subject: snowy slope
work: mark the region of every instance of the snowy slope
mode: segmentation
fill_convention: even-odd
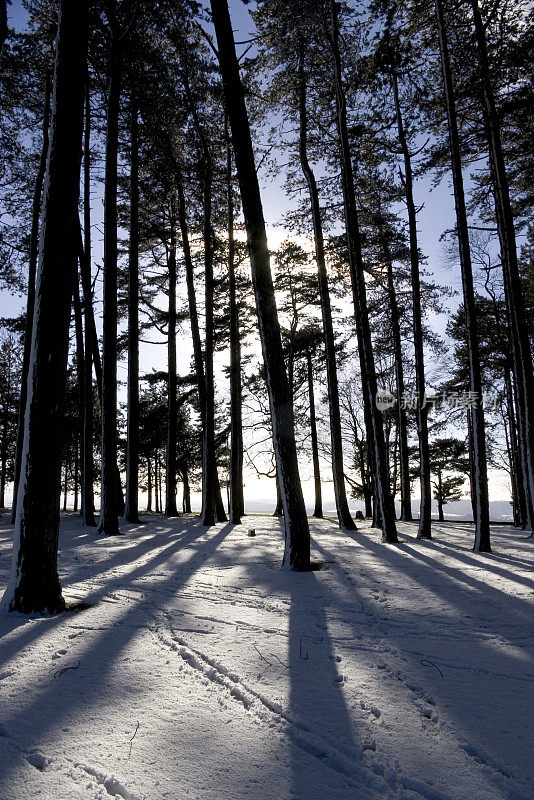
[[[332,521],[312,521],[314,559],[323,563],[320,570],[301,575],[278,570],[283,538],[277,521],[267,517],[246,517],[246,525],[203,528],[193,516],[172,521],[152,516],[144,526],[124,526],[125,537],[103,539],[70,515],[62,520],[60,572],[67,601],[88,603],[91,607],[48,619],[4,613],[0,618],[0,800],[115,798],[119,800],[287,800],[373,800],[384,797],[411,800],[519,800],[534,797],[533,734],[533,543],[509,527],[493,529],[494,555],[472,554],[472,525],[437,524],[435,542],[415,542],[415,526],[400,524],[402,545],[381,545],[378,531],[366,527],[352,536],[341,535]],[[12,528],[2,519],[0,523],[0,582],[8,580]],[[256,538],[246,536],[249,527],[256,528]]]

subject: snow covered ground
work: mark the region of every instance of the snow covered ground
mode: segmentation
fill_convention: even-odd
[[[333,521],[312,521],[313,558],[323,566],[312,573],[294,574],[279,570],[282,536],[278,522],[269,517],[247,517],[243,526],[221,524],[206,530],[192,517],[169,521],[153,516],[140,526],[122,526],[126,535],[110,540],[82,527],[78,519],[68,514],[62,521],[60,571],[66,600],[90,606],[47,619],[4,613],[0,618],[0,800],[103,800],[290,800],[377,800],[384,797],[411,800],[525,800],[534,796],[533,544],[509,526],[493,529],[494,555],[473,555],[471,524],[435,524],[436,540],[417,543],[414,526],[399,523],[402,545],[382,545],[378,531],[365,527],[351,536],[339,534]],[[0,518],[0,583],[7,581],[11,552],[11,526]]]

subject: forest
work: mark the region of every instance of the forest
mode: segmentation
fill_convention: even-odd
[[[4,1],[2,43],[2,211],[0,279],[6,292],[27,294],[21,314],[2,318],[0,507],[10,482],[18,554],[11,605],[19,610],[59,609],[62,602],[56,566],[61,491],[88,525],[109,536],[120,534],[119,519],[138,522],[142,490],[146,508],[172,517],[191,510],[191,488],[202,488],[201,521],[207,527],[227,518],[236,525],[244,514],[245,472],[269,475],[277,485],[276,513],[285,521],[285,563],[293,570],[309,570],[309,531],[299,469],[313,474],[315,518],[323,517],[321,480],[332,483],[339,528],[356,530],[348,500],[359,497],[386,542],[397,542],[395,498],[402,522],[418,518],[418,538],[432,537],[431,501],[436,498],[441,521],[444,505],[470,491],[476,551],[490,551],[489,470],[499,468],[508,474],[514,524],[532,534],[534,521],[532,293],[532,8],[520,3],[369,2],[365,4],[267,1],[255,3],[249,38],[236,42],[226,3],[130,2],[59,6],[52,2],[26,2],[26,24],[20,32],[8,27]],[[421,247],[418,217],[430,184],[452,180],[452,228],[439,232],[462,290],[456,303],[453,288],[436,284]],[[259,176],[290,197],[278,250],[269,250]],[[157,357],[142,350],[150,341],[160,345]],[[431,322],[440,315],[447,319],[440,335]]]
[[[534,6],[526,0],[0,0],[0,587],[3,594],[0,616],[0,799],[161,800],[249,800],[422,800],[526,800],[532,789],[532,544],[534,540],[534,72]],[[446,512],[463,498],[469,503],[469,518]]]

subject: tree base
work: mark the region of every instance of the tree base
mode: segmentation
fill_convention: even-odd
[[[34,586],[31,591],[25,591],[23,585],[15,590],[15,594],[8,607],[9,612],[16,612],[24,614],[38,613],[43,614],[58,614],[66,611],[66,604],[59,588],[59,593],[55,592],[44,595],[37,593]]]

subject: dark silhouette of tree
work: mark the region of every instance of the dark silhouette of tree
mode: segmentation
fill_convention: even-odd
[[[471,412],[472,430],[473,474],[473,498],[475,513],[475,537],[474,550],[490,553],[489,507],[486,452],[486,446],[478,338],[469,235],[462,171],[461,154],[454,91],[451,72],[442,0],[435,0],[435,4],[449,131],[449,138],[455,202],[457,231],[462,277],[463,294],[466,319],[466,332],[468,345],[470,388],[474,402]]]
[[[53,613],[65,609],[57,568],[61,451],[62,407],[65,391],[72,284],[78,249],[78,208],[83,122],[83,108],[88,31],[87,26],[87,3],[82,0],[75,5],[65,1],[60,4],[54,76],[50,143],[44,185],[43,213],[30,363],[24,441],[15,528],[12,570],[4,601],[9,609],[25,613],[46,610]]]
[[[276,309],[262,205],[254,158],[249,124],[228,7],[226,0],[211,0],[211,7],[217,40],[219,60],[229,121],[250,253],[252,276],[271,412],[274,448],[283,503],[286,540],[285,560],[293,570],[307,570],[310,565],[310,547],[309,530],[300,481],[294,432],[294,422],[289,387],[283,363],[282,343]]]

